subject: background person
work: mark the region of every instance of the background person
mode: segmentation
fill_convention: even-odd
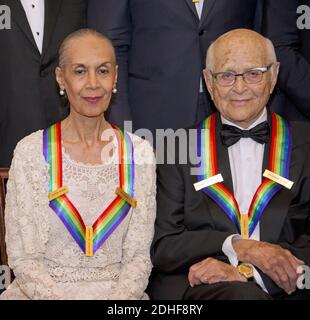
[[[107,0],[103,1],[95,0],[88,0],[88,25],[107,34],[112,41],[115,48],[119,65],[119,89],[115,103],[110,110],[109,119],[122,127],[124,120],[132,120],[134,129],[145,128],[152,130],[170,128],[175,129],[189,126],[203,119],[207,115],[211,113],[212,107],[202,80],[202,71],[204,64],[206,50],[212,41],[221,34],[231,29],[238,28],[258,28],[256,21],[256,13],[261,11],[262,1],[258,0],[239,0],[229,1],[201,0],[197,1],[187,0],[171,0],[167,1],[157,0],[142,1],[138,0]]]
[[[59,96],[54,74],[58,61],[58,49],[63,39],[71,32],[85,26],[86,22],[86,0],[2,0],[1,4],[9,6],[11,11],[11,29],[0,31],[0,50],[1,54],[0,65],[1,74],[0,85],[0,167],[9,167],[13,156],[13,151],[18,141],[22,138],[34,131],[45,128],[58,121],[62,120],[68,113],[68,108],[64,107]]]
[[[272,109],[285,116],[288,120],[305,121],[309,121],[310,117],[310,95],[309,91],[310,83],[310,32],[309,28],[310,22],[310,1],[288,0],[281,1],[277,0],[266,0],[264,8],[262,31],[264,35],[271,39],[275,47],[278,58],[281,64],[281,69],[277,85],[279,90],[277,90],[271,105]],[[298,13],[298,8],[303,5],[309,9],[302,13]],[[299,28],[297,22],[303,29]]]

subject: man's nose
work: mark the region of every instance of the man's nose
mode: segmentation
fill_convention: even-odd
[[[235,82],[233,86],[234,91],[238,93],[242,93],[247,89],[247,85],[244,80],[242,75],[238,75],[237,77],[236,75],[236,79]]]

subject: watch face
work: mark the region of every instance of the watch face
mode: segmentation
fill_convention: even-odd
[[[253,267],[250,265],[244,264],[240,264],[238,268],[240,273],[244,274],[247,277],[252,277],[253,275]]]

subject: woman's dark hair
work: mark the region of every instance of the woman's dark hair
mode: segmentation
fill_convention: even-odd
[[[71,33],[65,38],[60,46],[58,53],[59,55],[59,67],[62,68],[64,67],[66,58],[66,50],[72,40],[86,36],[91,35],[105,41],[105,42],[109,43],[113,51],[114,62],[115,61],[116,63],[115,55],[115,51],[113,45],[111,41],[108,37],[101,33],[93,29],[87,28],[83,28],[85,29],[80,29]]]

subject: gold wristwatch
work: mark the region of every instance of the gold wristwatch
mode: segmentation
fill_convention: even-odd
[[[254,279],[254,274],[252,265],[244,263],[240,263],[237,268],[239,273],[243,276],[249,281],[253,281]]]

